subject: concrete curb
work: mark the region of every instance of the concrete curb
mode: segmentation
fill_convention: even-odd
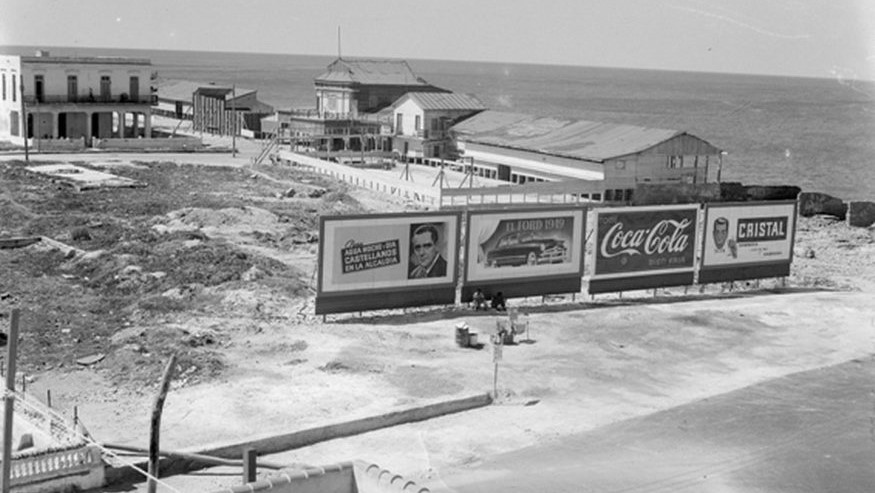
[[[260,455],[273,454],[304,447],[324,441],[351,436],[388,427],[425,420],[450,414],[471,410],[490,405],[493,401],[490,394],[486,393],[459,399],[425,405],[413,408],[355,420],[234,444],[209,448],[195,453],[229,459],[240,459],[245,449],[252,448]],[[162,477],[180,474],[209,467],[209,464],[182,458],[161,458],[159,466]],[[146,479],[138,472],[129,467],[108,467],[106,473],[107,485],[142,482]],[[134,464],[143,469],[148,469],[148,461]]]

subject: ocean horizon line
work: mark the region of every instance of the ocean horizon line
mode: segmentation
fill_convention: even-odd
[[[743,76],[754,77],[823,80],[834,80],[836,77],[807,75],[751,73],[724,71],[713,71],[648,67],[634,67],[595,65],[526,61],[462,60],[458,59],[407,57],[364,55],[348,55],[339,58],[366,60],[389,60],[420,61],[432,63],[448,63],[528,66],[533,67],[561,67],[606,70],[617,70],[635,72],[662,72],[682,74],[697,74],[709,76]],[[26,45],[0,45],[0,50],[11,49],[17,52],[8,54],[26,56],[25,50],[46,50],[51,51],[55,49],[71,51],[80,50],[96,51],[105,50],[124,52],[140,52],[151,53],[160,52],[177,54],[182,53],[206,53],[216,55],[247,55],[289,57],[303,57],[333,61],[338,58],[338,54],[315,54],[248,51],[204,50],[170,49],[162,48],[127,48],[94,46]],[[850,80],[875,84],[875,80],[859,78]]]

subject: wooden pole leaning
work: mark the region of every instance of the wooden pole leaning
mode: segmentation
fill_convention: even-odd
[[[174,352],[171,356],[165,368],[159,393],[156,398],[152,412],[148,471],[149,475],[148,479],[147,488],[147,493],[155,493],[157,488],[157,480],[159,473],[159,458],[160,450],[159,446],[160,436],[160,423],[165,399],[169,389],[173,371],[176,361],[176,355]]]

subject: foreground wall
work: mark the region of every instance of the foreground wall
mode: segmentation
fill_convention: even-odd
[[[317,468],[310,468],[303,470],[287,470],[258,481],[215,492],[217,493],[328,493],[427,493],[431,491],[374,464],[358,461],[335,464]]]

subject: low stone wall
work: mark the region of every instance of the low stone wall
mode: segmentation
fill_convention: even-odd
[[[30,138],[28,142],[29,151],[36,152],[77,152],[82,151],[86,148],[84,138],[72,139],[40,139]]]
[[[715,183],[705,184],[671,183],[673,184],[641,184],[636,187],[633,196],[632,205],[661,205],[690,203],[713,202],[721,200],[721,191],[720,184]]]
[[[799,216],[808,217],[824,214],[834,216],[843,220],[846,218],[848,207],[841,199],[824,193],[812,192],[804,192],[799,195]]]
[[[252,483],[235,486],[215,493],[322,493],[326,492],[341,493],[429,493],[429,489],[418,485],[413,481],[379,467],[378,465],[358,460],[352,462],[346,462],[315,468],[309,468],[302,470],[286,470]]]
[[[407,423],[422,421],[436,417],[465,411],[487,406],[492,403],[492,397],[487,393],[459,399],[439,402],[365,418],[298,431],[281,435],[256,439],[246,442],[209,448],[198,451],[199,454],[228,459],[239,459],[247,448],[255,449],[259,455],[278,453],[311,445],[324,441],[351,436],[371,431]],[[162,458],[159,462],[159,470],[165,475],[181,474],[209,466],[190,458]],[[109,468],[106,472],[108,484],[112,485],[143,480],[141,474],[129,467]],[[149,466],[147,462],[135,464],[144,469]]]
[[[848,211],[847,218],[849,226],[864,227],[869,227],[875,224],[875,202],[861,201],[852,201],[847,203]]]
[[[121,138],[93,139],[92,147],[99,149],[110,150],[122,150],[145,151],[149,150],[172,151],[195,151],[203,148],[205,146],[199,137],[175,137],[173,138]]]
[[[233,458],[241,457],[245,449],[254,448],[261,454],[275,453],[300,448],[333,439],[351,436],[375,430],[412,422],[422,421],[436,417],[460,412],[490,405],[492,401],[490,394],[481,394],[470,397],[431,404],[372,417],[364,418],[295,432],[239,444],[208,449],[199,453],[218,457]]]

